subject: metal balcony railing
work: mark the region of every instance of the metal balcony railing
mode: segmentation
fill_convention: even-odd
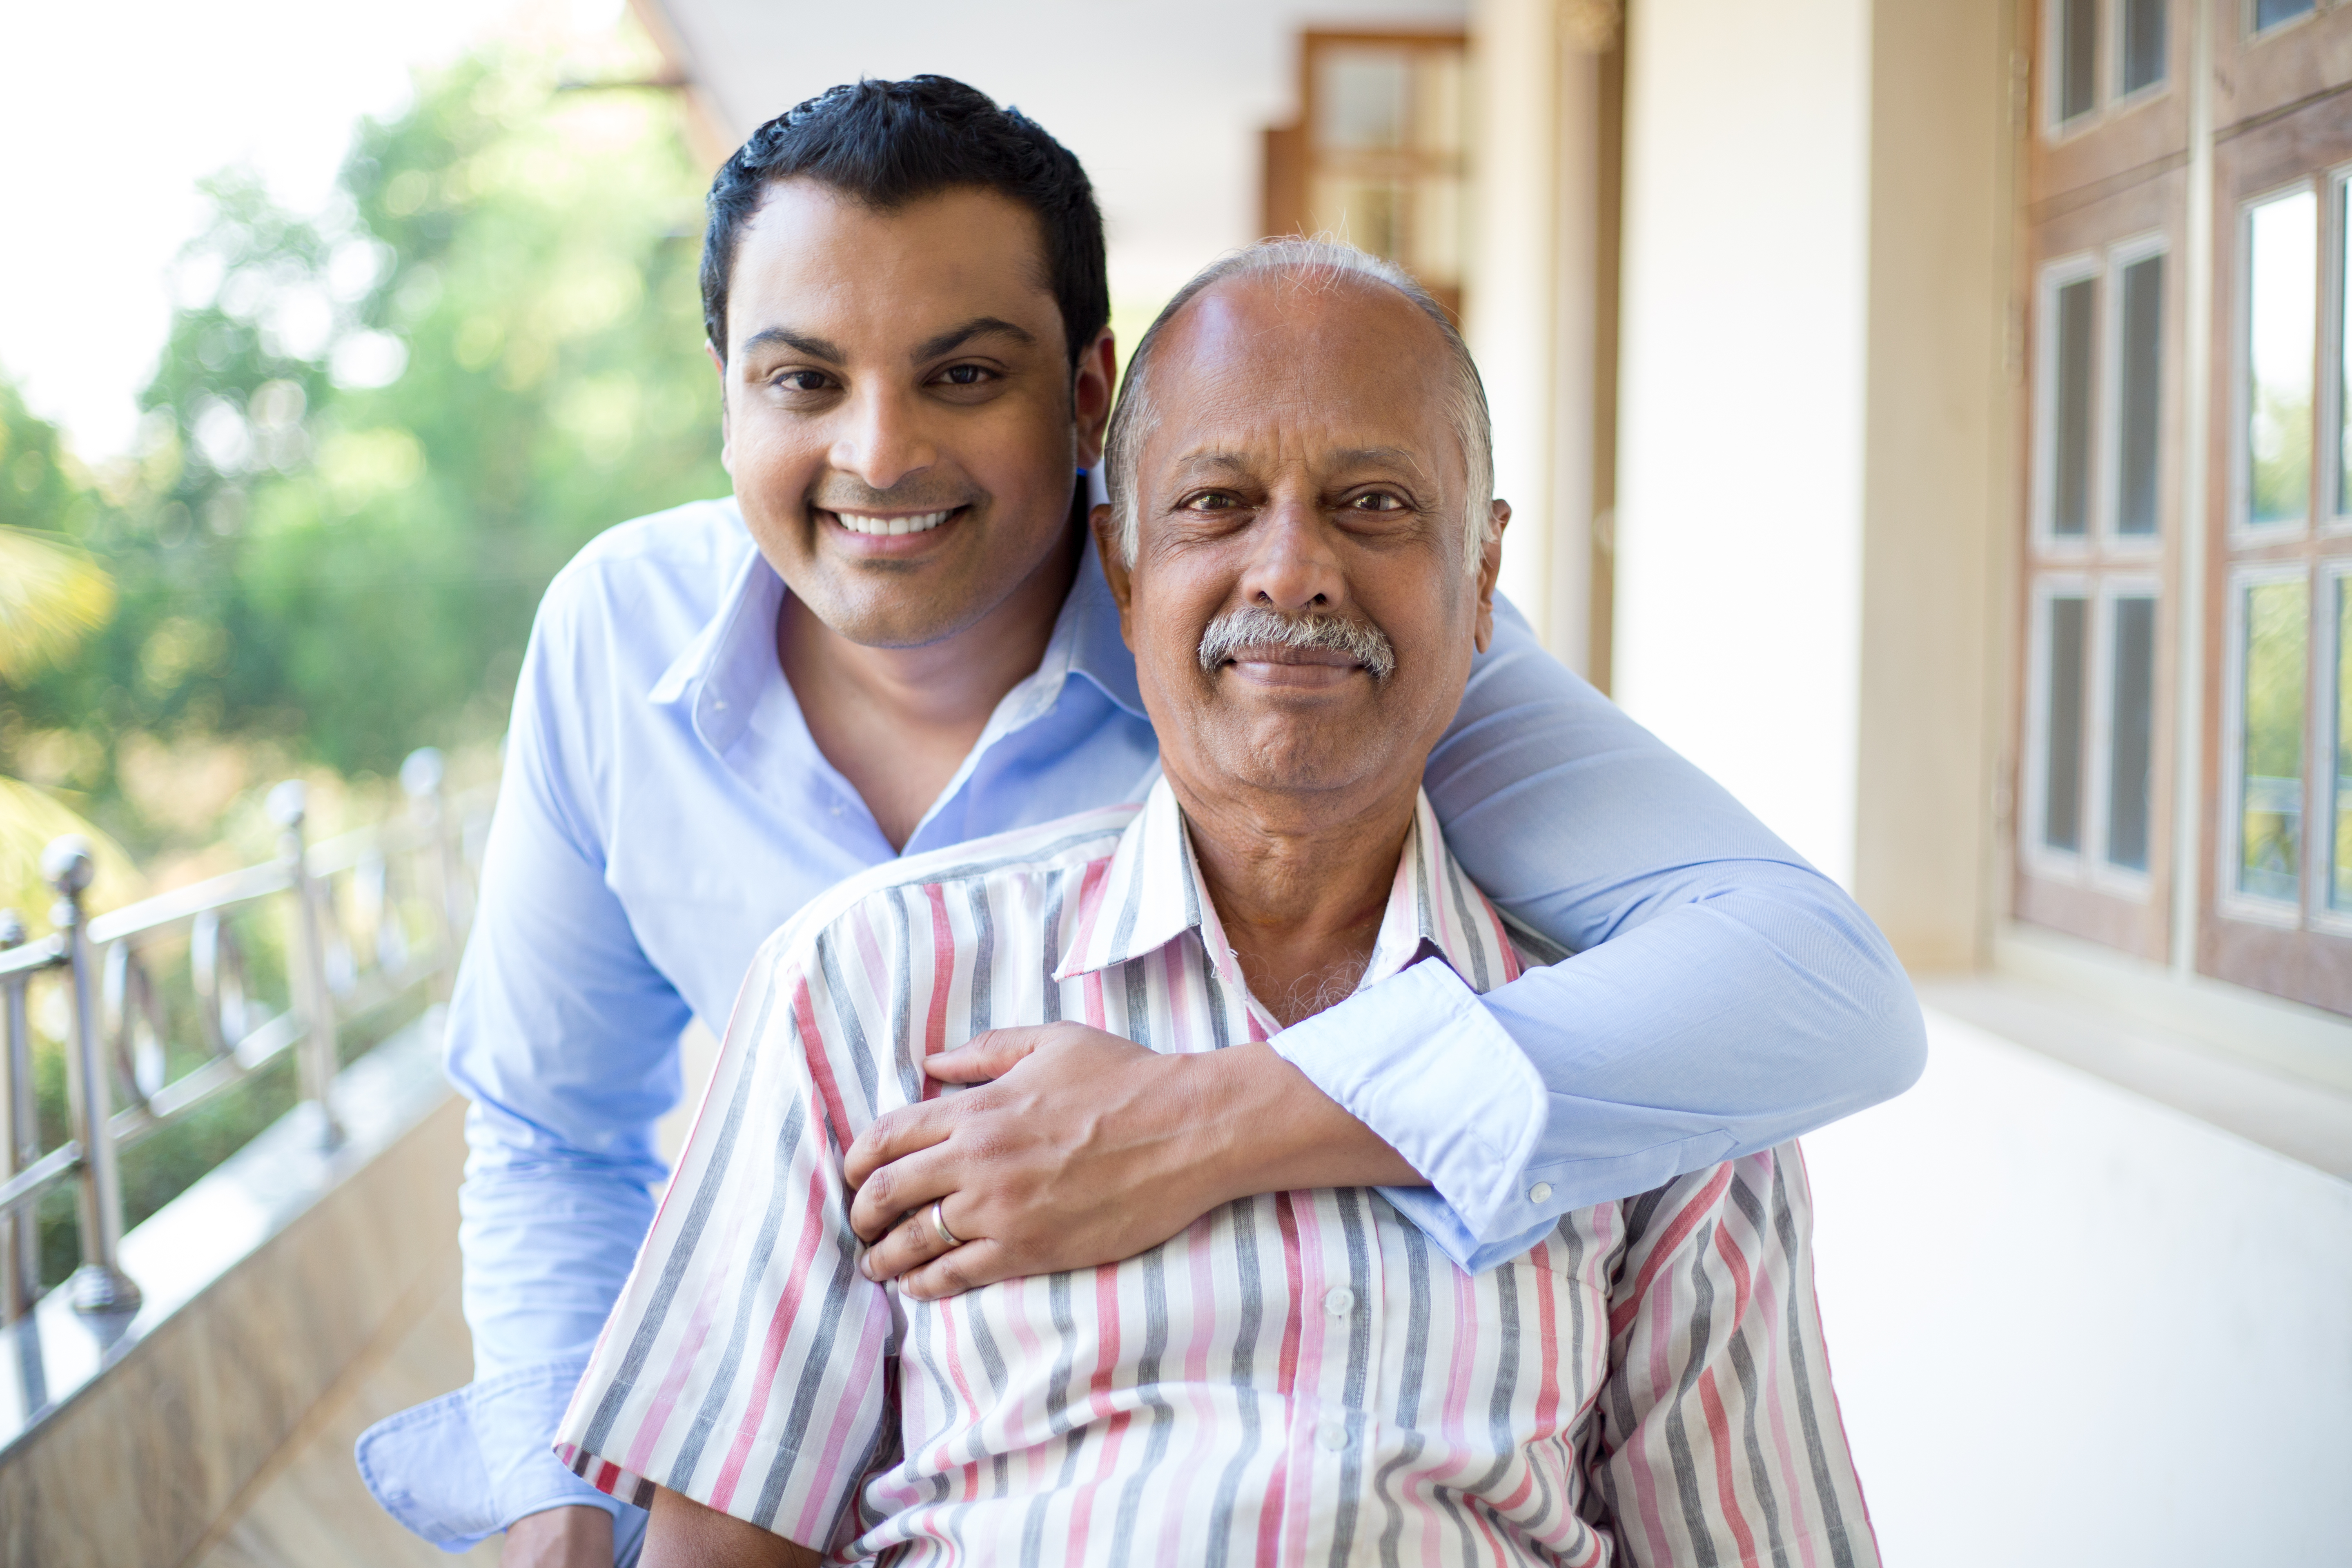
[[[443,758],[430,748],[410,754],[399,773],[409,805],[407,816],[307,845],[304,784],[289,780],[271,791],[267,808],[281,833],[277,858],[100,915],[86,916],[82,901],[95,868],[88,843],[69,836],[49,844],[42,875],[58,894],[51,935],[28,943],[16,913],[0,910],[0,1324],[26,1316],[42,1293],[35,1205],[53,1187],[75,1183],[80,1264],[61,1287],[78,1311],[126,1312],[140,1304],[139,1286],[120,1266],[124,1214],[120,1154],[248,1078],[283,1052],[295,1050],[299,1091],[329,1144],[339,1140],[327,1095],[341,1064],[337,1028],[425,987],[445,1002],[472,909],[473,877],[488,816],[490,791],[453,800],[445,795]],[[64,986],[67,1138],[53,1148],[40,1148],[28,992],[42,976]],[[170,1014],[145,954],[184,935],[200,1036],[197,1064],[169,1079]],[[282,896],[286,1005],[274,1011],[260,998],[239,923]]]

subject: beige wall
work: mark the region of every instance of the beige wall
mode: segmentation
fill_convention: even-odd
[[[1995,591],[2012,533],[2006,318],[2011,199],[2004,7],[1991,0],[1876,0],[1873,18],[1867,357],[1865,363],[1862,608],[1853,889],[1914,969],[1973,967],[1986,957],[1992,876],[1991,823],[2000,693],[1990,675],[2007,600]]]
[[[1628,67],[1615,691],[1633,713],[1721,779],[1815,864],[1855,890],[1915,966],[1971,963],[1981,952],[1990,791],[1988,641],[1991,552],[2004,533],[2007,130],[2004,15],[1997,0],[1791,0],[1766,8],[1726,0],[1648,0],[1632,9]]]

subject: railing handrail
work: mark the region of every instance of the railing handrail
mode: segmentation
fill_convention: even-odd
[[[87,844],[73,837],[54,840],[43,856],[44,874],[58,895],[51,935],[27,942],[13,912],[0,910],[0,1324],[24,1315],[39,1294],[34,1203],[56,1185],[79,1181],[81,1266],[66,1284],[79,1310],[123,1310],[138,1305],[138,1288],[119,1267],[122,1211],[118,1165],[121,1150],[172,1124],[289,1049],[297,1049],[301,1098],[319,1106],[318,1124],[336,1138],[327,1095],[338,1068],[338,1020],[358,1017],[429,981],[445,1000],[471,906],[464,872],[469,826],[487,813],[487,790],[448,800],[437,751],[413,752],[400,770],[408,816],[365,826],[312,846],[303,839],[308,804],[299,780],[273,789],[268,809],[281,829],[279,856],[92,917],[81,906],[94,866]],[[69,1135],[56,1149],[37,1149],[26,994],[34,974],[63,970],[71,999],[67,1056]],[[206,1060],[166,1081],[164,1017],[139,952],[160,933],[190,927],[190,963],[205,1027]],[[279,893],[297,898],[287,968],[289,1005],[278,1013],[254,1011],[241,945],[224,917]],[[333,877],[369,870],[361,890],[374,900],[376,962],[362,968],[344,940],[327,885]],[[414,856],[425,867],[416,885],[430,911],[431,945],[413,952],[387,890],[391,857]],[[112,1080],[119,1073],[131,1103],[112,1110]]]

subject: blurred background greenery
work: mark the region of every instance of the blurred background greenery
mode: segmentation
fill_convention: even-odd
[[[658,88],[576,85],[578,57],[509,43],[488,47],[418,80],[410,108],[360,125],[332,197],[320,212],[283,211],[250,170],[226,170],[205,185],[210,216],[174,266],[169,340],[142,401],[146,418],[130,456],[85,465],[0,374],[0,900],[37,937],[50,926],[39,853],[59,833],[84,832],[99,848],[98,910],[275,853],[260,797],[278,777],[307,778],[314,838],[399,809],[394,773],[410,749],[432,743],[453,754],[455,784],[489,776],[534,607],[551,576],[595,532],[628,518],[729,489],[718,462],[717,380],[704,359],[697,279],[705,176],[687,149],[675,98]],[[125,1156],[126,1222],[136,1225],[292,1104],[290,1056]],[[61,1041],[68,1023],[62,986],[43,980],[31,995],[42,1147],[66,1138]],[[175,1074],[196,1038],[182,938],[146,953],[173,1021]],[[53,1283],[75,1262],[71,1191],[59,1188],[40,1205],[44,1276]],[[658,57],[625,29],[587,65],[592,80],[627,83],[656,75]],[[283,999],[282,933],[258,914],[243,935],[273,1006]],[[414,1015],[353,1019],[342,1040],[348,1057]]]
[[[48,898],[31,880],[39,844],[79,817],[110,842],[98,904],[268,852],[257,787],[292,771],[310,775],[322,828],[390,792],[383,782],[410,749],[428,742],[480,757],[500,733],[533,609],[550,577],[588,538],[621,520],[729,488],[717,461],[717,382],[702,355],[697,273],[704,176],[687,151],[673,96],[655,89],[569,84],[563,58],[500,45],[420,79],[412,107],[391,120],[362,121],[331,201],[319,213],[281,211],[250,172],[231,169],[206,183],[210,218],[179,257],[170,339],[142,402],[148,414],[133,455],[88,468],[0,382],[0,897],[42,931]],[[606,58],[598,78],[629,81],[628,60]]]

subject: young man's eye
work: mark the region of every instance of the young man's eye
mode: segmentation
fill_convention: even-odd
[[[825,390],[829,379],[824,373],[809,370],[786,372],[775,378],[774,384],[785,391],[799,393],[813,393]]]
[[[957,364],[950,367],[940,374],[942,381],[948,384],[961,386],[978,385],[990,379],[991,374],[985,367],[972,364]]]

